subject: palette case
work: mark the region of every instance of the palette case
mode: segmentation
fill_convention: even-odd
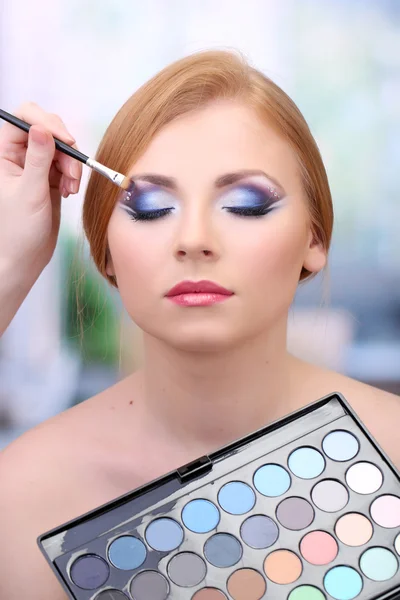
[[[334,393],[104,505],[39,536],[37,541],[40,549],[68,596],[75,600],[226,600],[260,600],[266,598],[297,600],[353,600],[400,600],[400,474],[340,393]]]

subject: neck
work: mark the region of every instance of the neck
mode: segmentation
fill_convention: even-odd
[[[276,327],[274,332],[262,335],[228,351],[208,353],[182,351],[173,348],[147,335],[144,336],[144,367],[138,374],[142,395],[141,410],[145,419],[161,437],[188,448],[209,451],[255,430],[297,408],[293,391],[297,361],[286,351],[286,322]]]

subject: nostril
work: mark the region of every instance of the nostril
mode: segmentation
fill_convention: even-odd
[[[211,251],[207,250],[203,250],[203,253],[207,256],[209,256],[211,253]]]

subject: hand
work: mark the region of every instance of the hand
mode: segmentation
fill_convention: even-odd
[[[48,113],[34,103],[25,103],[14,114],[32,125],[29,134],[8,123],[4,123],[0,128],[0,265],[2,273],[18,273],[18,287],[25,287],[27,293],[53,255],[58,237],[60,223],[61,195],[66,196],[78,192],[82,173],[82,165],[76,160],[56,150],[53,136],[76,148],[75,141],[58,115]]]

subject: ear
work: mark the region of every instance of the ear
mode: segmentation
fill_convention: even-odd
[[[316,237],[313,231],[310,230],[308,242],[308,246],[306,252],[303,267],[312,273],[316,273],[321,271],[326,265],[327,261],[327,253],[322,244]]]
[[[109,251],[110,250],[107,250],[106,261],[106,274],[111,277],[115,277],[115,272],[113,263],[111,255]]]

